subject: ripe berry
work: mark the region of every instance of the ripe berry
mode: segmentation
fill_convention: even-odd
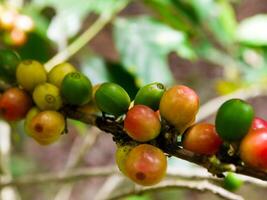
[[[219,135],[223,140],[230,141],[237,141],[244,137],[248,132],[251,126],[253,118],[254,118],[254,111],[251,105],[240,99],[231,99],[222,104],[217,113],[215,122],[216,130]]]
[[[243,181],[237,177],[234,173],[230,172],[229,171],[224,179],[223,185],[224,187],[225,188],[230,191],[235,191],[241,187],[243,183]]]
[[[103,83],[96,92],[95,97],[96,103],[99,109],[103,112],[117,116],[119,116],[127,112],[128,108],[130,104],[130,98],[126,91],[120,86],[114,83]]]
[[[148,144],[142,144],[133,148],[129,153],[125,163],[125,169],[126,173],[130,179],[139,184],[142,185],[146,186],[153,185],[161,181],[164,177],[166,173],[167,164],[167,160],[166,157],[162,151],[158,148]]]
[[[61,108],[62,106],[62,99],[60,95],[60,90],[55,86],[49,83],[42,83],[44,84],[40,84],[36,87],[35,88],[33,94],[33,98],[36,105],[42,110],[57,110]]]
[[[35,115],[32,119],[29,126],[29,130],[28,130],[30,134],[39,144],[44,145],[48,145],[52,143],[53,143],[59,139],[65,128],[65,123],[64,116],[61,114],[55,111],[44,111]]]
[[[264,119],[257,117],[256,116],[253,120],[251,127],[252,130],[260,129],[261,128],[267,128],[267,121],[264,120]]]
[[[70,73],[76,71],[75,67],[69,63],[65,62],[60,64],[59,64],[54,67],[53,68],[48,74],[48,82],[58,87],[59,89],[61,86],[61,84],[65,76]]]
[[[198,96],[193,90],[188,87],[181,85],[176,85],[166,91],[163,95],[160,102],[160,113],[162,118],[163,118],[176,127],[180,133],[183,133],[185,130],[187,128],[194,122],[196,113],[198,112],[199,106],[199,100]]]
[[[164,85],[156,82],[157,83],[152,83],[145,86],[140,89],[137,93],[134,100],[134,104],[137,105],[145,105],[151,108],[156,111],[157,110],[159,109],[159,104],[162,96],[165,91],[166,90]]]
[[[87,103],[91,100],[92,96],[92,85],[90,81],[86,76],[79,72],[72,72],[68,74],[64,77],[64,78],[61,85],[61,93],[66,103],[73,105],[83,105]]]
[[[240,147],[240,156],[241,158],[246,164],[259,169],[266,170],[267,170],[267,131],[266,127],[261,129],[252,130],[242,139]]]
[[[18,65],[16,73],[17,81],[20,85],[28,91],[33,91],[35,87],[39,84],[44,83],[46,82],[47,78],[46,72],[43,65],[37,61],[33,60],[24,60]]]
[[[150,108],[146,106],[142,105],[135,105],[127,112],[126,117],[124,121],[124,128],[127,134],[133,139],[140,142],[145,142],[151,140],[155,138],[159,135],[161,128],[161,124],[159,119],[156,113]]]
[[[117,165],[120,171],[125,175],[127,175],[126,173],[125,166],[126,160],[130,151],[132,150],[134,146],[132,145],[125,145],[123,146],[118,146],[115,154],[116,162]]]
[[[216,154],[220,147],[222,143],[222,141],[216,132],[215,127],[214,125],[205,123],[200,123],[191,127],[184,133],[183,138],[183,147],[186,149],[199,154],[211,155]]]
[[[11,88],[7,90],[6,90],[1,97],[0,102],[0,113],[3,118],[9,121],[14,121],[19,120],[25,117],[28,111],[32,106],[32,102],[31,98],[24,90],[17,88]]]
[[[0,52],[0,79],[4,80],[4,81],[12,83],[16,81],[16,70],[18,65],[20,61],[20,59],[19,55],[15,52],[11,50],[7,49],[1,49]]]

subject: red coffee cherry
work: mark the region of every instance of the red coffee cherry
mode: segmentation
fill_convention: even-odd
[[[135,105],[127,112],[126,117],[124,121],[124,128],[128,135],[135,140],[141,142],[145,142],[151,140],[155,138],[159,135],[161,127],[161,124],[159,119],[156,113],[150,108],[146,106],[142,105]]]
[[[31,98],[24,90],[17,88],[11,88],[7,90],[6,90],[1,97],[0,102],[0,113],[3,118],[8,121],[16,121],[21,119],[25,117],[27,113],[32,106],[32,102]]]
[[[214,125],[205,123],[200,123],[191,127],[184,133],[183,140],[183,146],[184,148],[193,152],[201,154],[210,155],[216,154],[220,147],[222,143],[222,141],[216,132],[215,127]]]
[[[198,96],[193,90],[188,87],[181,85],[176,85],[166,91],[163,95],[160,102],[160,111],[161,117],[168,121],[168,122],[176,127],[180,133],[183,133],[194,121],[196,113],[197,114],[199,107],[199,100]]]
[[[133,148],[128,155],[128,156],[125,163],[125,170],[129,178],[138,184],[146,186],[153,185],[161,181],[164,177],[166,173],[167,163],[166,157],[162,151],[158,148],[148,144],[142,144],[135,147]]]
[[[260,128],[262,129],[251,130],[243,139],[240,146],[240,156],[241,158],[246,164],[259,169],[263,170],[267,170],[267,129],[265,128]]]
[[[262,128],[267,128],[267,121],[266,121],[263,119],[259,117],[255,117],[252,122],[251,129],[254,130]]]

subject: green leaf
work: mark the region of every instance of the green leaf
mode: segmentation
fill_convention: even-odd
[[[235,16],[234,10],[229,2],[230,1],[222,0],[201,0],[203,1],[195,0],[190,0],[189,2],[191,3],[203,25],[206,26],[208,25],[209,29],[212,31],[215,36],[221,43],[222,44],[227,44],[231,43],[235,40],[236,24],[237,24]]]
[[[250,17],[242,21],[239,25],[237,31],[237,38],[240,42],[248,45],[259,46],[266,46],[267,44],[267,15],[261,14],[260,14],[252,17]]]
[[[139,87],[145,84],[157,81],[170,85],[173,83],[173,77],[168,66],[167,55],[173,51],[185,58],[193,59],[195,55],[188,43],[187,39],[184,33],[175,30],[148,17],[140,17],[136,18],[128,19],[119,18],[115,21],[114,32],[115,43],[120,55],[123,65],[127,71],[136,77],[136,83]]]

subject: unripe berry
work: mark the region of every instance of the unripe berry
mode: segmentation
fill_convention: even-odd
[[[176,127],[180,133],[183,133],[187,127],[188,128],[194,121],[194,120],[199,108],[199,100],[198,96],[193,90],[188,87],[181,85],[176,85],[166,91],[163,95],[160,102],[160,111],[161,117],[168,121],[168,122]]]
[[[59,89],[55,86],[49,83],[42,83],[44,84],[40,84],[34,89],[33,96],[34,101],[38,107],[42,110],[57,110],[61,108],[62,106],[62,100]]]
[[[254,111],[251,105],[240,99],[230,99],[222,104],[217,113],[215,122],[216,130],[219,135],[223,140],[228,141],[238,141],[244,137],[248,132],[251,126],[253,118],[254,118]]]
[[[31,137],[33,136],[33,133],[31,132],[30,125],[33,118],[34,117],[39,113],[42,111],[40,109],[36,107],[32,107],[28,112],[25,119],[24,124],[24,129],[27,135]]]
[[[31,135],[39,144],[44,145],[48,145],[53,143],[59,139],[65,128],[65,123],[64,116],[61,114],[55,111],[43,111],[34,116],[31,121],[29,127],[29,132]]]
[[[91,82],[86,76],[79,72],[72,72],[68,74],[64,77],[64,78],[61,85],[61,93],[63,97],[66,102],[67,103],[71,105],[83,105],[89,102],[92,98],[92,86]]]
[[[156,113],[150,108],[146,106],[142,105],[135,105],[127,112],[126,117],[124,121],[124,128],[127,134],[132,138],[137,141],[141,142],[145,142],[151,140],[155,138],[159,135],[161,128],[161,124],[159,119]]]
[[[130,179],[137,183],[141,185],[148,186],[156,184],[160,182],[164,177],[166,173],[167,164],[167,160],[166,157],[162,151],[158,148],[148,144],[142,144],[133,148],[128,155],[127,160],[126,158],[125,169],[126,173]]]
[[[70,73],[76,71],[75,67],[69,63],[65,62],[60,64],[59,64],[54,67],[53,68],[48,74],[48,82],[58,87],[59,89],[61,86],[61,84],[65,76]]]
[[[46,82],[47,78],[46,72],[43,65],[37,61],[33,60],[24,60],[18,65],[16,73],[17,81],[25,90],[29,91],[33,91],[35,87],[39,84],[44,83]]]
[[[222,141],[216,132],[215,127],[214,125],[205,123],[200,123],[191,127],[187,130],[186,131],[183,136],[183,147],[186,149],[199,154],[211,155],[216,154],[222,144]]]
[[[0,99],[0,115],[5,119],[9,121],[16,121],[21,119],[24,118],[32,106],[32,102],[31,98],[24,90],[17,88],[10,88],[4,92]]]
[[[235,191],[241,187],[243,183],[243,181],[239,178],[236,176],[237,175],[231,172],[228,172],[225,178],[224,179],[223,185],[225,189],[229,190],[230,191]]]
[[[125,175],[127,175],[126,173],[125,166],[126,160],[128,157],[129,152],[133,149],[134,146],[132,145],[126,145],[122,146],[118,146],[115,154],[116,162],[117,165],[120,171]]]
[[[109,114],[117,116],[117,117],[127,112],[128,109],[130,105],[130,98],[128,94],[122,87],[117,84],[113,83],[103,83],[96,92],[95,97],[96,103],[98,107],[101,111],[106,113]]]
[[[149,107],[155,111],[159,109],[159,104],[162,96],[166,89],[164,85],[160,83],[156,82],[147,85],[141,88],[137,93],[134,100],[134,104],[137,105],[145,105]]]

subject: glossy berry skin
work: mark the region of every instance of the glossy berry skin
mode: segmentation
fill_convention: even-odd
[[[15,52],[11,50],[5,49],[1,49],[0,52],[0,79],[1,79],[9,83],[17,82],[16,81],[16,70],[18,65],[20,61],[20,59],[19,55]]]
[[[176,127],[180,133],[183,133],[194,121],[199,108],[199,98],[197,94],[190,88],[186,86],[180,85],[176,85],[166,91],[163,95],[160,102],[160,108],[159,108],[162,119],[163,118]]]
[[[86,76],[79,72],[71,72],[66,75],[63,80],[61,86],[61,92],[62,96],[66,102],[67,103],[71,105],[83,105],[89,102],[92,98],[92,86],[91,82]]]
[[[59,64],[54,67],[53,68],[48,74],[48,82],[58,87],[59,89],[61,86],[61,84],[65,76],[70,73],[76,71],[75,67],[69,63],[65,62],[60,64]]]
[[[224,188],[230,191],[235,191],[239,189],[243,184],[243,181],[236,176],[237,175],[231,172],[228,172],[224,179],[223,184]]]
[[[124,121],[124,129],[129,136],[133,139],[140,142],[146,142],[155,138],[159,135],[161,128],[161,124],[159,119],[158,116],[155,111],[148,107],[143,105],[135,105],[127,112],[126,117]]]
[[[11,88],[7,90],[6,90],[1,97],[0,102],[0,113],[3,118],[8,121],[16,121],[21,119],[25,117],[28,111],[32,106],[32,101],[30,96],[24,90],[17,88]]]
[[[33,94],[33,98],[36,105],[42,110],[57,110],[61,108],[62,106],[62,99],[60,94],[60,90],[56,86],[49,83],[42,83],[44,84],[40,84],[36,87],[35,88]]]
[[[125,169],[128,177],[135,182],[141,185],[148,186],[156,184],[160,182],[164,177],[166,173],[167,164],[167,160],[166,157],[162,151],[158,148],[148,144],[142,144],[133,148],[128,155],[125,165]]]
[[[200,123],[191,127],[184,133],[183,137],[183,141],[182,143],[184,148],[191,151],[199,154],[210,155],[216,154],[222,144],[222,141],[216,132],[215,127],[214,125],[206,123]]]
[[[119,116],[127,112],[130,105],[130,98],[128,94],[122,87],[117,84],[113,83],[103,83],[98,89],[96,92],[95,96],[95,100],[98,107],[101,111],[118,117]]]
[[[147,85],[141,88],[137,93],[134,100],[134,104],[137,105],[145,105],[149,107],[155,111],[159,109],[159,104],[162,96],[166,89],[164,85],[160,83],[156,82]]]
[[[267,128],[267,121],[259,117],[255,117],[253,120],[251,127],[252,131],[253,130],[264,128]]]
[[[123,146],[118,146],[115,154],[116,162],[117,165],[120,171],[125,175],[127,175],[126,173],[125,166],[126,160],[130,151],[132,150],[134,146],[132,145],[125,145]]]
[[[17,68],[16,73],[17,82],[26,90],[32,92],[37,85],[40,84],[45,83],[47,79],[47,75],[45,69],[43,65],[37,61],[33,60],[24,60],[19,64]]]
[[[238,141],[245,136],[248,132],[251,126],[254,116],[254,111],[252,106],[244,101],[240,99],[230,99],[221,105],[217,113],[215,122],[216,130],[219,135],[223,140],[228,141]]]
[[[43,111],[34,116],[31,121],[29,126],[29,130],[28,130],[30,134],[39,144],[44,145],[48,145],[53,143],[59,139],[65,128],[65,123],[64,116],[61,114],[55,111]]]
[[[24,129],[27,135],[31,137],[33,136],[33,133],[31,132],[30,125],[33,118],[34,117],[39,113],[42,111],[40,109],[36,107],[32,107],[28,112],[25,119],[24,124]]]
[[[252,130],[243,138],[240,147],[240,156],[241,158],[246,164],[259,169],[263,170],[267,170],[267,129],[265,128],[261,128],[263,129]]]

